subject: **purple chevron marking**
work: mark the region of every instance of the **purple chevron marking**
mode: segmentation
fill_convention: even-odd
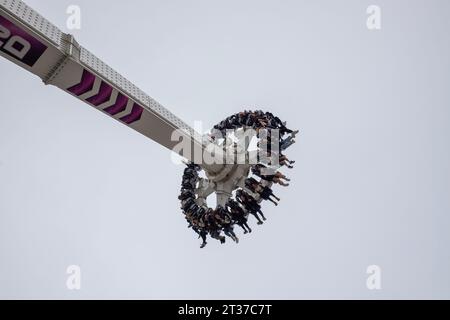
[[[120,93],[119,93],[116,100],[115,104],[103,110],[106,112],[110,114],[110,115],[114,115],[121,112],[125,110],[128,102],[128,98],[122,94]]]
[[[122,121],[128,124],[130,124],[139,120],[140,120],[141,116],[143,112],[143,108],[139,105],[135,103],[133,106],[131,113],[119,119]]]
[[[82,77],[79,83],[67,89],[70,92],[78,96],[82,95],[92,90],[96,79],[95,75],[85,69],[83,71]],[[102,80],[98,93],[91,97],[86,99],[87,102],[95,106],[98,106],[108,101],[111,97],[113,89],[112,87],[104,81]],[[113,116],[126,110],[129,100],[125,95],[119,92],[113,105],[106,108],[103,111]],[[144,109],[138,103],[134,103],[130,113],[120,118],[121,121],[127,124],[130,124],[140,120]]]
[[[85,100],[88,102],[94,105],[94,106],[98,106],[108,101],[111,97],[112,91],[112,87],[103,81],[102,81],[98,94],[87,99]]]
[[[75,95],[79,96],[91,90],[92,90],[95,80],[96,77],[93,74],[86,70],[83,70],[82,78],[80,82],[77,84],[67,89],[67,90]]]

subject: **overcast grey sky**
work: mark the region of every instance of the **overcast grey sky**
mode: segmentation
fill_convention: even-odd
[[[66,32],[66,6],[77,3],[82,9],[82,30],[72,32],[79,42],[188,123],[202,120],[206,129],[232,113],[253,107],[271,110],[303,133],[288,155],[297,161],[295,169],[286,173],[293,179],[290,188],[275,187],[282,200],[278,208],[266,204],[263,209],[269,221],[260,227],[252,220],[253,234],[240,236],[242,242],[222,245],[211,240],[205,249],[198,249],[200,242],[186,225],[177,200],[182,168],[173,164],[168,150],[53,87],[45,87],[40,80],[2,58],[0,62],[1,113],[0,122],[0,298],[258,298],[450,298],[449,210],[450,164],[449,141],[450,26],[448,1],[367,1],[363,0],[327,1],[115,1],[97,0],[59,1],[27,0],[28,4]],[[66,287],[66,267],[73,264],[82,267],[82,290],[70,292]],[[372,291],[366,289],[367,265],[380,265],[382,272],[382,290]],[[368,31],[366,8],[373,3],[382,7],[382,30]]]

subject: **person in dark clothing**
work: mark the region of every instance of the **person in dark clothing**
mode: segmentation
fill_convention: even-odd
[[[226,235],[230,237],[230,238],[238,244],[239,240],[234,232],[233,227],[233,225],[231,217],[226,209],[219,205],[216,209],[215,211],[215,215],[216,223],[218,222],[218,223],[221,227]]]
[[[178,198],[180,200],[186,200],[190,198],[195,199],[195,194],[192,190],[188,190],[184,189],[181,193]]]
[[[191,206],[195,204],[195,203],[194,199],[191,198],[187,198],[189,199],[184,200],[184,204],[182,201],[182,210],[186,212]]]
[[[200,248],[204,248],[205,247],[207,243],[206,240],[207,232],[205,232],[203,228],[200,228],[197,224],[197,220],[192,220],[192,221],[187,218],[186,218],[188,222],[188,228],[192,228],[194,232],[198,235],[198,238],[202,238],[202,243],[200,247]]]
[[[257,181],[253,178],[247,178],[245,181],[245,186],[251,191],[255,193],[259,192],[258,191],[259,182]]]
[[[278,205],[279,204],[270,197],[272,197],[279,201],[280,199],[274,195],[270,187],[262,185],[253,178],[247,178],[245,182],[245,186],[250,190],[255,193],[258,193],[261,197],[262,199],[270,201],[276,205]]]
[[[289,183],[285,183],[281,180],[291,181],[287,177],[280,172],[278,171],[273,172],[273,170],[269,170],[265,165],[261,164],[255,164],[257,165],[253,166],[251,170],[253,174],[265,180],[270,182],[277,183],[283,186],[289,186]]]
[[[194,215],[195,217],[195,213],[198,211],[199,207],[196,203],[193,203],[192,205],[187,208],[188,209],[184,211],[187,212],[191,212],[193,216]]]
[[[295,161],[290,161],[285,155],[281,154],[280,153],[279,160],[279,164],[282,166],[286,166],[291,169],[294,167],[291,165],[295,163]]]
[[[183,180],[182,183],[182,188],[184,189],[191,190],[195,189],[196,185],[193,181],[189,179],[190,180]]]
[[[214,215],[214,211],[212,209],[208,209],[208,210],[205,214],[205,219],[206,229],[212,238],[219,240],[222,244],[225,243],[225,237],[221,235],[221,230],[218,224],[215,219]]]
[[[244,234],[252,232],[252,229],[248,226],[245,211],[240,207],[239,203],[232,199],[230,199],[227,203],[227,209],[231,216],[233,221],[237,224],[244,230]]]
[[[255,199],[242,189],[239,189],[236,193],[236,198],[239,203],[243,205],[245,209],[257,219],[257,224],[263,224],[263,221],[259,218],[258,213],[260,214],[263,220],[267,220],[266,219],[262,211],[261,212],[261,207]]]
[[[268,200],[275,204],[277,207],[278,203],[276,201],[271,198],[272,197],[278,201],[281,199],[274,195],[272,190],[270,187],[264,186],[266,187],[261,187],[263,188],[259,191],[259,195],[260,193],[262,199]]]
[[[200,229],[199,232],[199,238],[202,238],[202,245],[201,243],[200,248],[204,248],[205,247],[207,243],[206,238],[207,240],[207,233],[204,229]]]
[[[198,218],[202,217],[206,212],[206,209],[203,207],[197,207],[199,208],[195,211],[194,215]]]
[[[194,169],[196,168],[192,166],[188,166],[184,169],[183,173],[183,177],[190,177],[188,178],[194,177],[198,177],[198,170]]]
[[[252,114],[253,113],[249,113],[246,117],[245,124],[248,127],[253,127],[253,126],[255,122],[255,120]]]

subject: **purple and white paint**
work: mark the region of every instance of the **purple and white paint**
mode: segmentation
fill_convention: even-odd
[[[110,101],[112,97],[113,89],[109,84],[102,80],[99,90],[91,96],[85,99],[86,102],[96,107],[97,107],[109,101],[112,103],[109,106],[102,110],[112,116],[124,112],[129,102],[129,98],[119,92],[114,101]],[[84,70],[80,82],[68,88],[67,91],[79,97],[93,90],[96,77],[94,74],[85,69]],[[130,113],[121,117],[119,120],[127,124],[130,124],[140,120],[143,112],[143,107],[136,103],[134,103]]]
[[[35,66],[34,65],[43,54],[47,48],[47,46],[21,28],[14,24],[3,16],[0,16],[0,51],[14,58],[31,67]]]

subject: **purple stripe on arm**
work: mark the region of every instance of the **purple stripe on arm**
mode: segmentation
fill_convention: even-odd
[[[110,115],[114,115],[121,112],[125,110],[128,102],[128,98],[122,94],[120,93],[119,93],[117,98],[115,104],[103,110],[106,112],[110,114]]]
[[[135,103],[133,106],[131,113],[119,119],[122,121],[128,124],[130,124],[139,120],[140,120],[143,110],[143,108],[139,105]]]
[[[98,106],[104,103],[110,99],[112,92],[112,87],[103,81],[102,81],[98,94],[87,99],[86,101],[94,105],[94,106]]]
[[[75,95],[79,96],[91,90],[92,90],[95,80],[95,76],[87,70],[83,70],[83,73],[81,81],[77,84],[67,89],[67,90]]]

